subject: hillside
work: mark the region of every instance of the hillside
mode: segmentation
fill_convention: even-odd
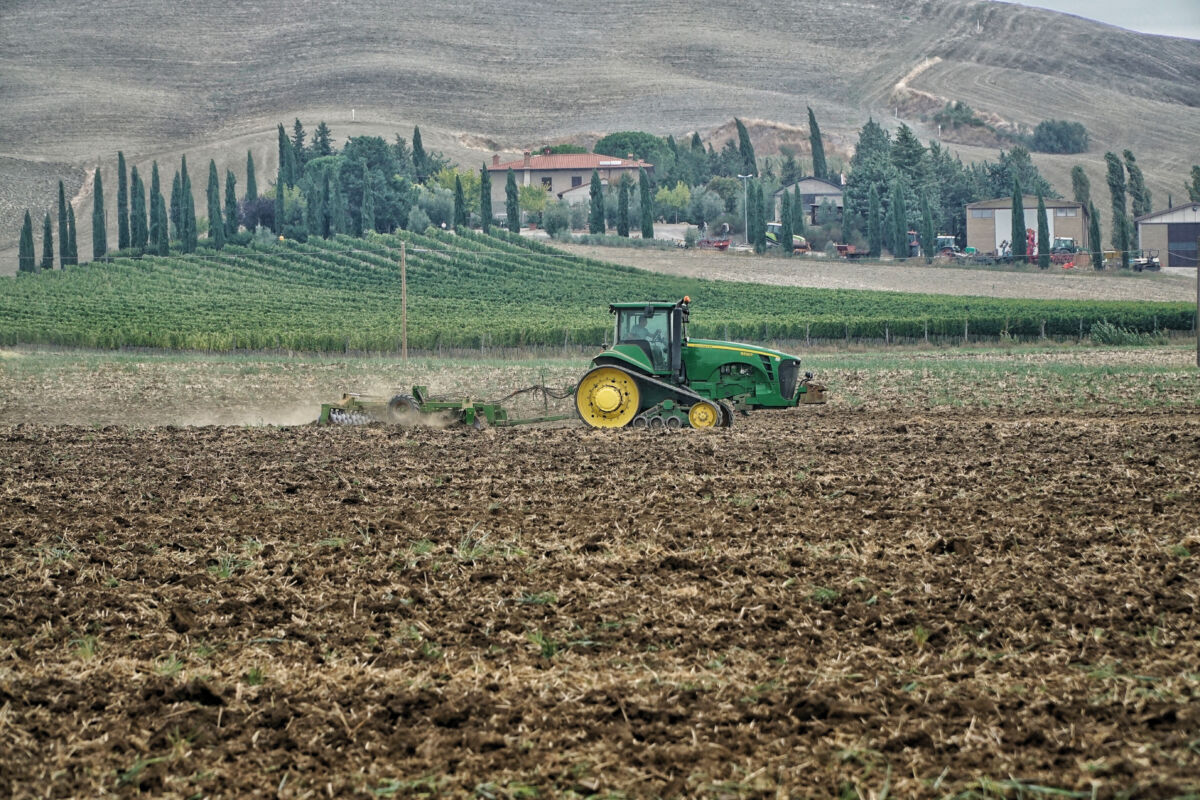
[[[119,4],[21,0],[0,11],[0,97],[7,111],[0,123],[0,263],[11,272],[21,211],[29,206],[38,218],[54,201],[44,190],[50,173],[78,189],[83,167],[113,167],[118,148],[142,169],[153,158],[173,165],[183,151],[198,165],[213,157],[242,176],[246,148],[254,148],[261,177],[273,174],[273,128],[278,121],[327,121],[338,138],[365,133],[408,136],[418,123],[427,145],[463,163],[479,163],[493,153],[624,129],[709,134],[735,115],[803,127],[806,105],[813,105],[835,152],[846,152],[869,114],[894,128],[896,110],[925,137],[935,133],[921,122],[922,107],[952,98],[1010,121],[1031,125],[1047,117],[1082,120],[1092,134],[1093,150],[1085,156],[1037,158],[1061,192],[1069,191],[1066,173],[1077,160],[1088,164],[1094,187],[1102,187],[1101,156],[1106,149],[1133,148],[1160,207],[1169,193],[1181,197],[1183,176],[1200,151],[1200,42],[1132,33],[1054,12],[979,0],[862,0],[850,4],[797,0],[786,9],[756,0],[731,10],[702,0],[674,0],[653,4],[619,0],[602,8],[572,0],[553,6],[529,0],[502,0],[476,15],[463,15],[460,4],[434,0],[404,9],[377,0],[335,5],[273,0],[252,4],[222,0],[181,5],[160,0],[132,0]],[[90,199],[78,196],[79,242],[90,242]],[[995,157],[991,151],[962,147],[963,158]]]

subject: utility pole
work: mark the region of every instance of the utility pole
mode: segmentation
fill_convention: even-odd
[[[401,273],[401,297],[402,329],[402,363],[407,364],[408,353],[407,348],[407,311],[406,288],[406,242],[401,239],[400,269]]]
[[[747,243],[749,243],[748,214],[748,179],[754,176],[749,174],[744,175],[740,175],[736,176],[743,181],[744,193],[744,200],[743,204],[744,210],[744,235]]]

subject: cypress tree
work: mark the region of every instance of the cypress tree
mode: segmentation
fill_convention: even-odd
[[[1107,177],[1112,203],[1113,224],[1112,229],[1112,244],[1120,253],[1122,268],[1128,269],[1130,265],[1129,242],[1128,236],[1129,226],[1126,208],[1126,188],[1124,167],[1120,159],[1111,151],[1104,155],[1107,166]]]
[[[117,203],[118,245],[118,249],[123,250],[130,246],[129,201],[129,194],[126,174],[127,170],[123,152],[118,151],[118,180]]]
[[[161,190],[158,166],[156,160],[152,164],[151,184],[148,201],[149,209],[149,243],[151,252],[160,253],[162,241],[169,238],[165,229],[167,220],[160,213]]]
[[[762,253],[766,251],[766,242],[767,200],[765,194],[765,186],[759,181],[755,192],[757,196],[756,205],[757,216],[756,223],[756,227],[755,248],[757,252]]]
[[[1091,253],[1093,268],[1099,270],[1104,269],[1104,261],[1100,228],[1100,221],[1099,214],[1093,203],[1089,203],[1089,244]]]
[[[156,195],[155,205],[159,222],[160,235],[156,249],[157,254],[161,256],[167,256],[170,252],[170,240],[168,226],[168,215],[164,196],[163,196],[160,190]]]
[[[803,199],[800,189],[799,182],[794,188],[792,204],[793,220],[793,231],[795,235],[805,236],[807,229],[807,215],[804,208]]]
[[[793,252],[793,219],[791,194],[784,190],[782,194],[780,215],[781,229],[779,237],[779,244],[785,256],[791,256]]]
[[[64,183],[60,180],[58,186],[58,236],[60,245],[59,250],[59,258],[60,268],[64,267],[68,264],[69,252],[69,239],[67,223],[67,216]]]
[[[104,207],[102,181],[100,171],[98,167],[95,172],[94,185],[94,203],[92,220],[93,260],[104,258],[107,252],[106,217]]]
[[[739,153],[742,163],[741,168],[743,173],[757,177],[758,175],[755,152],[747,130],[745,126],[740,119],[735,118],[735,125],[737,130],[739,146]]]
[[[520,227],[520,215],[517,186],[513,170],[510,167],[507,172],[505,192],[506,196],[506,214],[508,230],[513,233],[519,233]]]
[[[67,204],[67,227],[69,242],[67,265],[78,265],[78,252],[76,234],[76,224],[74,212],[72,204]]]
[[[329,217],[330,223],[329,228],[331,234],[343,234],[349,231],[349,223],[346,200],[341,187],[341,179],[340,172],[331,171],[332,174],[328,175],[329,185]]]
[[[1014,176],[1014,187],[1012,203],[1011,242],[1011,252],[1015,262],[1019,263],[1025,260],[1026,256],[1027,243],[1025,231],[1023,196],[1019,180]]]
[[[589,234],[598,235],[605,233],[605,213],[603,192],[601,180],[596,169],[594,169],[589,188]]]
[[[146,206],[145,188],[135,165],[131,170],[130,177],[131,200],[130,215],[130,244],[133,248],[144,251],[148,240],[147,231]]]
[[[828,177],[828,170],[821,133],[813,111],[809,106],[808,113],[810,132],[810,141],[812,152],[813,173],[814,177],[824,180]]]
[[[461,178],[457,173],[455,177],[454,202],[454,228],[456,232],[461,232],[468,227],[467,213]]]
[[[208,238],[212,246],[219,250],[223,248],[225,237],[225,222],[221,207],[220,186],[215,160],[211,159],[206,194],[208,219]]]
[[[876,186],[872,182],[869,192],[867,230],[869,257],[875,259],[881,256],[883,240],[882,219],[880,201]]]
[[[306,204],[304,209],[305,221],[309,238],[327,237],[329,228],[328,203],[329,185],[327,171],[322,170],[317,176],[309,176],[310,185],[303,192],[306,199]]]
[[[622,179],[619,182],[618,209],[617,216],[617,235],[621,237],[629,237],[629,185],[622,175]]]
[[[194,253],[197,247],[198,239],[197,219],[195,211],[195,198],[187,169],[186,156],[183,156],[181,162],[181,226],[183,230],[183,249],[185,253]]]
[[[489,233],[492,222],[492,203],[491,192],[492,194],[490,173],[487,168],[486,164],[482,164],[480,176],[480,208],[482,229],[485,234]]]
[[[418,127],[414,125],[414,130],[412,140],[412,154],[413,162],[416,178],[418,183],[424,183],[428,177],[428,158],[423,146],[421,135]]]
[[[277,172],[277,178],[275,187],[274,210],[274,233],[278,236],[282,236],[283,226],[283,220],[285,208],[284,202],[285,190],[285,177],[282,165]]]
[[[225,186],[225,228],[226,240],[236,234],[239,226],[238,215],[238,203],[236,193],[236,179],[231,170],[227,170]]]
[[[654,239],[653,220],[653,200],[648,176],[644,168],[639,168],[639,188],[641,211],[641,235],[643,239]]]
[[[297,117],[294,123],[291,141],[293,151],[298,168],[302,168],[307,160],[306,156],[305,141],[306,135],[302,123]]]
[[[921,244],[927,264],[932,263],[936,244],[936,237],[934,220],[928,197],[928,193],[923,191],[921,195],[921,212],[922,216],[921,231]]]
[[[909,254],[909,247],[907,213],[901,180],[896,180],[893,184],[891,203],[891,210],[893,226],[893,255],[900,260],[905,260]]]
[[[281,181],[278,185],[293,186],[294,178],[291,171],[291,166],[294,160],[291,154],[291,143],[281,122],[277,128],[277,145],[279,170]]]
[[[1050,251],[1049,228],[1046,208],[1043,195],[1039,189],[1038,196],[1037,219],[1037,251],[1039,268],[1046,269],[1050,267]]]
[[[33,237],[31,215],[26,209],[19,239],[18,266],[18,272],[36,272],[35,255],[35,247]]]
[[[248,204],[257,199],[258,195],[254,162],[252,152],[248,150],[247,154],[246,169],[247,173],[246,192],[245,199]]]
[[[183,240],[182,217],[182,196],[180,175],[177,170],[173,178],[169,217],[170,227],[168,237],[179,241]]]
[[[43,253],[40,265],[40,270],[52,270],[54,263],[54,251],[52,227],[50,214],[47,212],[44,217],[43,236]]]

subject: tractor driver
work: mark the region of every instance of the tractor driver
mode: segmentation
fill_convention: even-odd
[[[650,333],[647,327],[647,316],[643,314],[637,317],[634,324],[629,331],[629,337],[632,339],[648,340],[650,337]]]

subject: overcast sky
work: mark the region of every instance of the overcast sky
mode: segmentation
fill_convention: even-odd
[[[1200,39],[1200,0],[1010,0],[1024,5],[1044,8],[1076,15],[1134,30],[1156,34]]]

